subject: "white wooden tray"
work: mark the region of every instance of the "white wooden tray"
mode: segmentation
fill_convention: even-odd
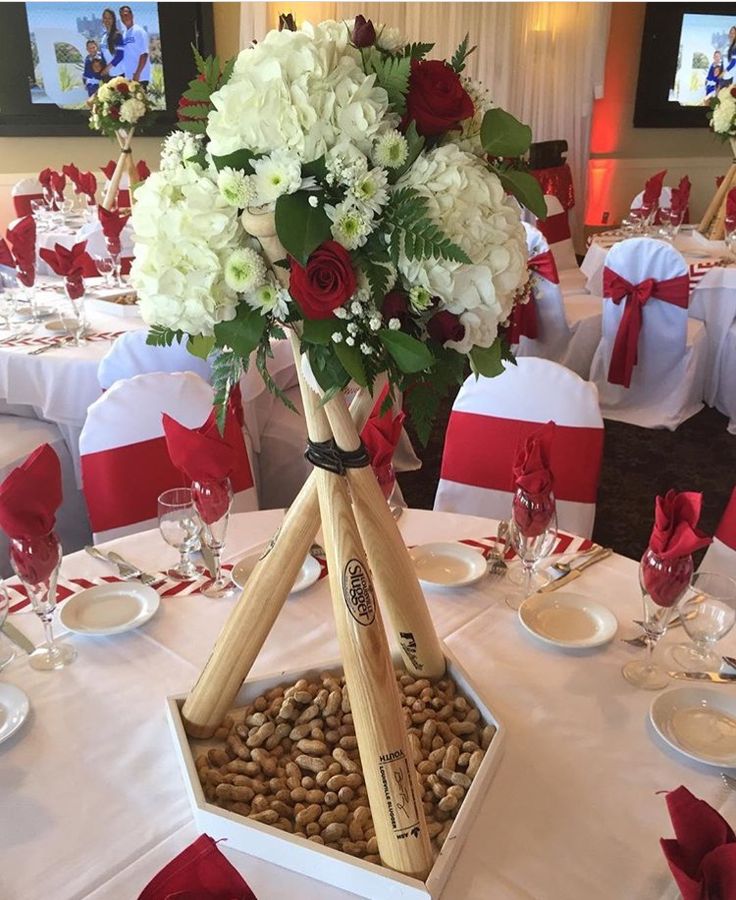
[[[495,725],[497,730],[443,846],[425,882],[395,872],[389,869],[314,843],[230,812],[207,801],[198,778],[194,760],[211,742],[194,740],[186,736],[180,712],[187,695],[177,695],[167,698],[167,712],[189,800],[197,827],[217,840],[227,838],[227,846],[371,900],[438,900],[500,761],[506,736],[505,729],[473,686],[471,679],[446,646],[449,673],[460,689],[478,708],[484,723]],[[314,676],[325,670],[342,672],[342,664],[338,661],[318,666],[311,670],[282,671],[267,677],[246,681],[236,699],[235,706],[245,705],[259,695],[280,684]]]

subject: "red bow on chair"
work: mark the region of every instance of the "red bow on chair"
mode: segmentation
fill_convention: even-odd
[[[687,309],[689,300],[689,279],[687,274],[664,280],[646,279],[638,284],[632,284],[611,269],[605,266],[603,275],[604,297],[610,297],[616,305],[625,300],[625,305],[613,348],[609,367],[608,378],[609,383],[630,387],[634,367],[637,363],[639,336],[642,324],[642,310],[650,297]]]
[[[528,269],[549,281],[555,284],[559,284],[559,276],[555,260],[551,250],[548,250],[533,257],[528,260]]]
[[[522,335],[535,340],[538,336],[538,327],[535,295],[532,289],[529,300],[525,303],[515,306],[512,311],[508,334],[510,344],[517,344]],[[529,259],[527,265],[530,271],[555,284],[559,284],[559,278],[555,261],[550,249]]]

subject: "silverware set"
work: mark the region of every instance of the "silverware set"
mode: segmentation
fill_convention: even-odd
[[[58,349],[72,342],[72,336],[64,336],[64,337],[30,351],[29,356],[35,356],[40,355],[51,350]]]
[[[116,567],[119,575],[123,580],[137,580],[146,585],[152,586],[164,580],[162,575],[153,575],[142,570],[137,566],[127,560],[119,554],[113,551],[105,552],[94,546],[88,545],[84,550],[92,557]]]

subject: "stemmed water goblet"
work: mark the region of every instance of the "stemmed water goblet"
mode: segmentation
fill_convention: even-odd
[[[66,299],[59,300],[58,309],[59,318],[65,330],[71,337],[73,346],[80,346],[87,343],[84,336],[86,327],[84,301],[84,285],[82,279],[66,277],[64,283]]]
[[[623,677],[634,686],[649,690],[658,690],[668,686],[668,673],[653,660],[654,649],[664,633],[691,581],[693,573],[693,561],[690,555],[667,559],[648,548],[642,558],[639,568],[639,576],[644,608],[643,628],[645,633],[647,652],[645,658],[630,661],[622,669]]]
[[[95,265],[99,274],[104,276],[106,288],[114,288],[113,277],[115,266],[115,260],[108,254],[100,256],[94,256]]]
[[[671,658],[683,669],[701,671],[717,671],[720,666],[720,657],[710,649],[718,641],[727,635],[736,622],[736,580],[723,574],[704,572],[698,572],[692,578],[691,589],[680,604],[679,612],[684,630],[694,643],[680,644],[670,650]]]
[[[41,620],[44,628],[46,643],[38,647],[29,659],[31,667],[42,670],[60,669],[73,662],[77,654],[71,645],[57,643],[53,635],[53,615],[56,605],[56,592],[58,575],[62,559],[61,545],[55,533],[51,531],[40,537],[15,538],[10,540],[10,559],[12,567],[25,588],[34,610]]]
[[[726,216],[724,223],[724,237],[726,248],[730,256],[736,257],[736,216]]]
[[[9,597],[5,585],[0,582],[0,671],[15,658],[15,651],[11,644],[2,634],[2,629],[9,611]]]
[[[212,552],[214,563],[213,584],[202,591],[202,595],[215,599],[227,596],[235,591],[236,587],[228,576],[223,576],[221,564],[221,554],[224,544],[233,496],[230,480],[226,478],[221,480],[203,481],[195,481],[192,485],[192,493],[195,507],[202,522],[201,539]]]
[[[180,552],[180,560],[178,565],[168,570],[166,575],[175,580],[192,580],[204,573],[203,567],[195,565],[189,555],[199,547],[202,524],[194,505],[192,490],[188,488],[174,488],[163,492],[158,498],[158,507],[159,529],[164,540]]]
[[[512,504],[512,514],[509,526],[509,539],[521,562],[521,593],[506,597],[506,604],[513,609],[518,609],[524,599],[534,592],[534,566],[551,552],[554,546],[557,534],[556,506],[553,494],[549,491],[534,494],[517,487]],[[509,580],[516,581],[512,575]]]
[[[2,290],[0,293],[0,322],[2,322],[5,330],[10,330],[12,320],[16,312],[16,285],[15,278],[7,273],[0,272],[0,286]]]

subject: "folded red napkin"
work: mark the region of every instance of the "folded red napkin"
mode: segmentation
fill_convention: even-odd
[[[55,524],[55,514],[62,501],[61,469],[57,455],[47,443],[38,448],[19,466],[11,471],[0,486],[0,528],[11,538],[35,538],[45,535],[52,530]]]
[[[147,164],[144,160],[139,160],[136,166],[136,170],[139,182],[146,180],[150,176],[151,172]]]
[[[108,180],[112,179],[117,164],[117,160],[110,160],[105,166],[101,167],[101,171],[104,173]]]
[[[726,217],[729,218],[736,219],[736,188],[732,188],[727,194],[726,205]]]
[[[374,469],[379,469],[391,463],[393,455],[401,435],[405,414],[399,411],[395,416],[392,409],[388,409],[383,415],[371,416],[360,435],[370,457],[371,464]]]
[[[49,167],[42,169],[38,176],[38,179],[41,185],[45,188],[50,187],[50,182],[52,170]]]
[[[107,247],[111,254],[116,255],[121,252],[121,245],[120,236],[123,229],[129,218],[129,215],[122,215],[116,211],[109,211],[100,206],[98,210],[99,219],[101,224]]]
[[[86,252],[87,241],[83,241],[76,244],[70,249],[57,243],[52,251],[50,248],[40,248],[39,253],[41,257],[55,273],[65,278],[69,294],[73,300],[84,294],[83,277],[93,277],[98,274],[94,262]]]
[[[684,213],[688,206],[691,187],[691,184],[688,177],[686,176],[680,180],[678,187],[672,189],[671,198],[671,208],[672,212],[680,213]]]
[[[62,171],[65,176],[69,178],[73,185],[77,188],[78,179],[80,174],[80,170],[73,164],[67,164],[62,167]],[[78,189],[76,192],[79,193]]]
[[[208,835],[204,834],[172,860],[145,887],[137,900],[256,900],[255,896],[245,881],[217,847],[216,842]]]
[[[50,178],[50,186],[56,197],[58,199],[62,198],[66,184],[66,176],[62,173],[52,171]]]
[[[666,169],[650,177],[646,182],[642,199],[642,206],[648,208],[657,204],[661,195],[664,179],[666,175]]]
[[[6,266],[12,268],[16,267],[15,259],[8,246],[5,239],[0,238],[0,265]]]
[[[30,215],[17,220],[7,231],[7,238],[12,246],[12,250],[16,263],[18,278],[23,284],[29,287],[33,285],[35,281],[36,249],[36,226],[34,218]]]
[[[704,801],[693,796],[683,785],[667,794],[666,802],[676,837],[675,839],[661,839],[660,843],[671,871],[684,900],[734,900],[736,896],[736,835],[721,815]]]
[[[84,172],[79,174],[77,185],[78,193],[83,194],[87,196],[90,204],[94,204],[97,188],[97,180],[92,172]]]
[[[541,535],[547,527],[554,512],[554,502],[551,494],[553,483],[553,478],[549,463],[550,450],[555,431],[555,423],[550,421],[529,436],[518,449],[512,470],[515,487],[534,497],[534,502],[530,503],[516,494],[512,502],[514,519],[525,537],[535,537]]]

